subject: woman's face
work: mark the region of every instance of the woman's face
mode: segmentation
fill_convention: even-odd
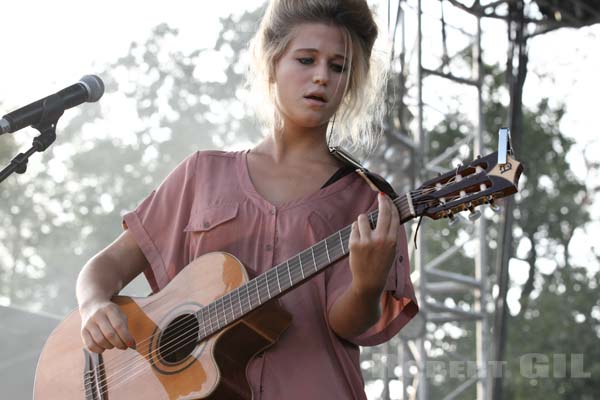
[[[338,26],[321,23],[306,23],[297,25],[292,32],[292,38],[283,54],[275,66],[275,80],[276,105],[284,122],[284,127],[314,128],[325,126],[337,109],[343,97],[348,80],[348,72],[350,60],[350,46],[346,41],[342,30]]]

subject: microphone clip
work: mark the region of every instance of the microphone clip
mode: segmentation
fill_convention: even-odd
[[[64,113],[64,101],[59,95],[55,94],[46,98],[43,103],[43,112],[40,121],[36,124],[31,126],[41,133],[33,139],[32,147],[25,153],[20,153],[11,161],[9,165],[0,172],[0,182],[4,181],[6,178],[14,172],[20,174],[26,173],[29,157],[35,153],[45,151],[56,139],[56,127],[58,120]]]

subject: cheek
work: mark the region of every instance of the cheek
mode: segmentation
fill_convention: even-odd
[[[347,90],[346,88],[348,84],[347,80],[345,76],[344,76],[339,79],[333,82],[333,88],[334,92],[332,94],[332,98],[339,104],[343,98],[346,93],[347,95]]]

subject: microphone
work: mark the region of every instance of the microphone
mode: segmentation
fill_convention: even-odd
[[[51,102],[55,105],[57,100],[60,102],[58,110],[52,110],[56,113],[58,111],[57,118],[67,109],[74,107],[85,102],[95,102],[99,100],[104,93],[104,85],[102,80],[98,77],[94,75],[87,75],[82,77],[80,81],[52,95],[39,100],[5,115],[0,120],[0,135],[7,133],[12,133],[25,127],[39,123],[47,114],[46,103]]]

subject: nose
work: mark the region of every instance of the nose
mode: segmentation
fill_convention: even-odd
[[[313,75],[313,82],[314,84],[326,86],[329,80],[327,65],[323,65],[323,62],[315,67]]]

